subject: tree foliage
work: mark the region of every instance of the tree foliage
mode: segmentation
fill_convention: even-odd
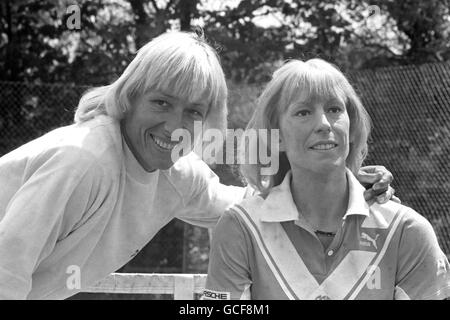
[[[237,3],[213,0],[168,0],[164,1],[146,0],[85,0],[76,2],[81,12],[80,30],[69,30],[66,24],[68,17],[66,10],[71,3],[67,0],[4,0],[0,5],[0,79],[18,81],[69,82],[95,85],[109,82],[119,75],[140,47],[154,37],[169,29],[189,30],[194,25],[202,26],[212,45],[219,49],[225,71],[229,79],[238,82],[260,83],[266,81],[277,63],[290,58],[308,58],[318,56],[335,62],[345,70],[372,68],[382,66],[450,60],[450,45],[447,40],[450,32],[449,8],[450,0],[415,1],[373,0],[358,1],[354,0],[295,0],[291,1],[271,0],[243,0]],[[369,13],[372,6],[377,6],[381,10],[375,15]]]

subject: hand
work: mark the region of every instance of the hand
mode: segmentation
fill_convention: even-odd
[[[396,202],[401,203],[400,199],[394,196],[395,190],[389,185],[393,182],[393,177],[391,173],[383,166],[367,166],[363,167],[359,170],[357,178],[362,185],[365,186],[366,190],[364,194],[366,201],[376,201],[381,204],[386,202],[392,200]]]

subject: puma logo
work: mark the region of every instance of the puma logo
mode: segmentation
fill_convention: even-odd
[[[361,235],[361,239],[364,240],[366,241],[360,241],[362,245],[370,246],[371,243],[375,249],[379,249],[377,247],[376,240],[378,239],[379,235],[380,234],[376,234],[375,238],[370,237],[369,235],[364,232],[362,232]]]

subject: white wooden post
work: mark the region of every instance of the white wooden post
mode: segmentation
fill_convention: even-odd
[[[194,298],[194,276],[191,274],[178,274],[174,279],[174,300],[193,300]]]

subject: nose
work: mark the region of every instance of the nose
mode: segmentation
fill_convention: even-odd
[[[316,126],[317,133],[318,132],[327,132],[327,133],[331,131],[331,124],[328,118],[326,113],[322,112],[318,114],[317,128]]]
[[[173,131],[177,129],[182,128],[183,122],[183,113],[178,111],[179,110],[173,110],[173,112],[170,112],[166,117],[164,123],[164,133],[166,137],[170,138]]]

